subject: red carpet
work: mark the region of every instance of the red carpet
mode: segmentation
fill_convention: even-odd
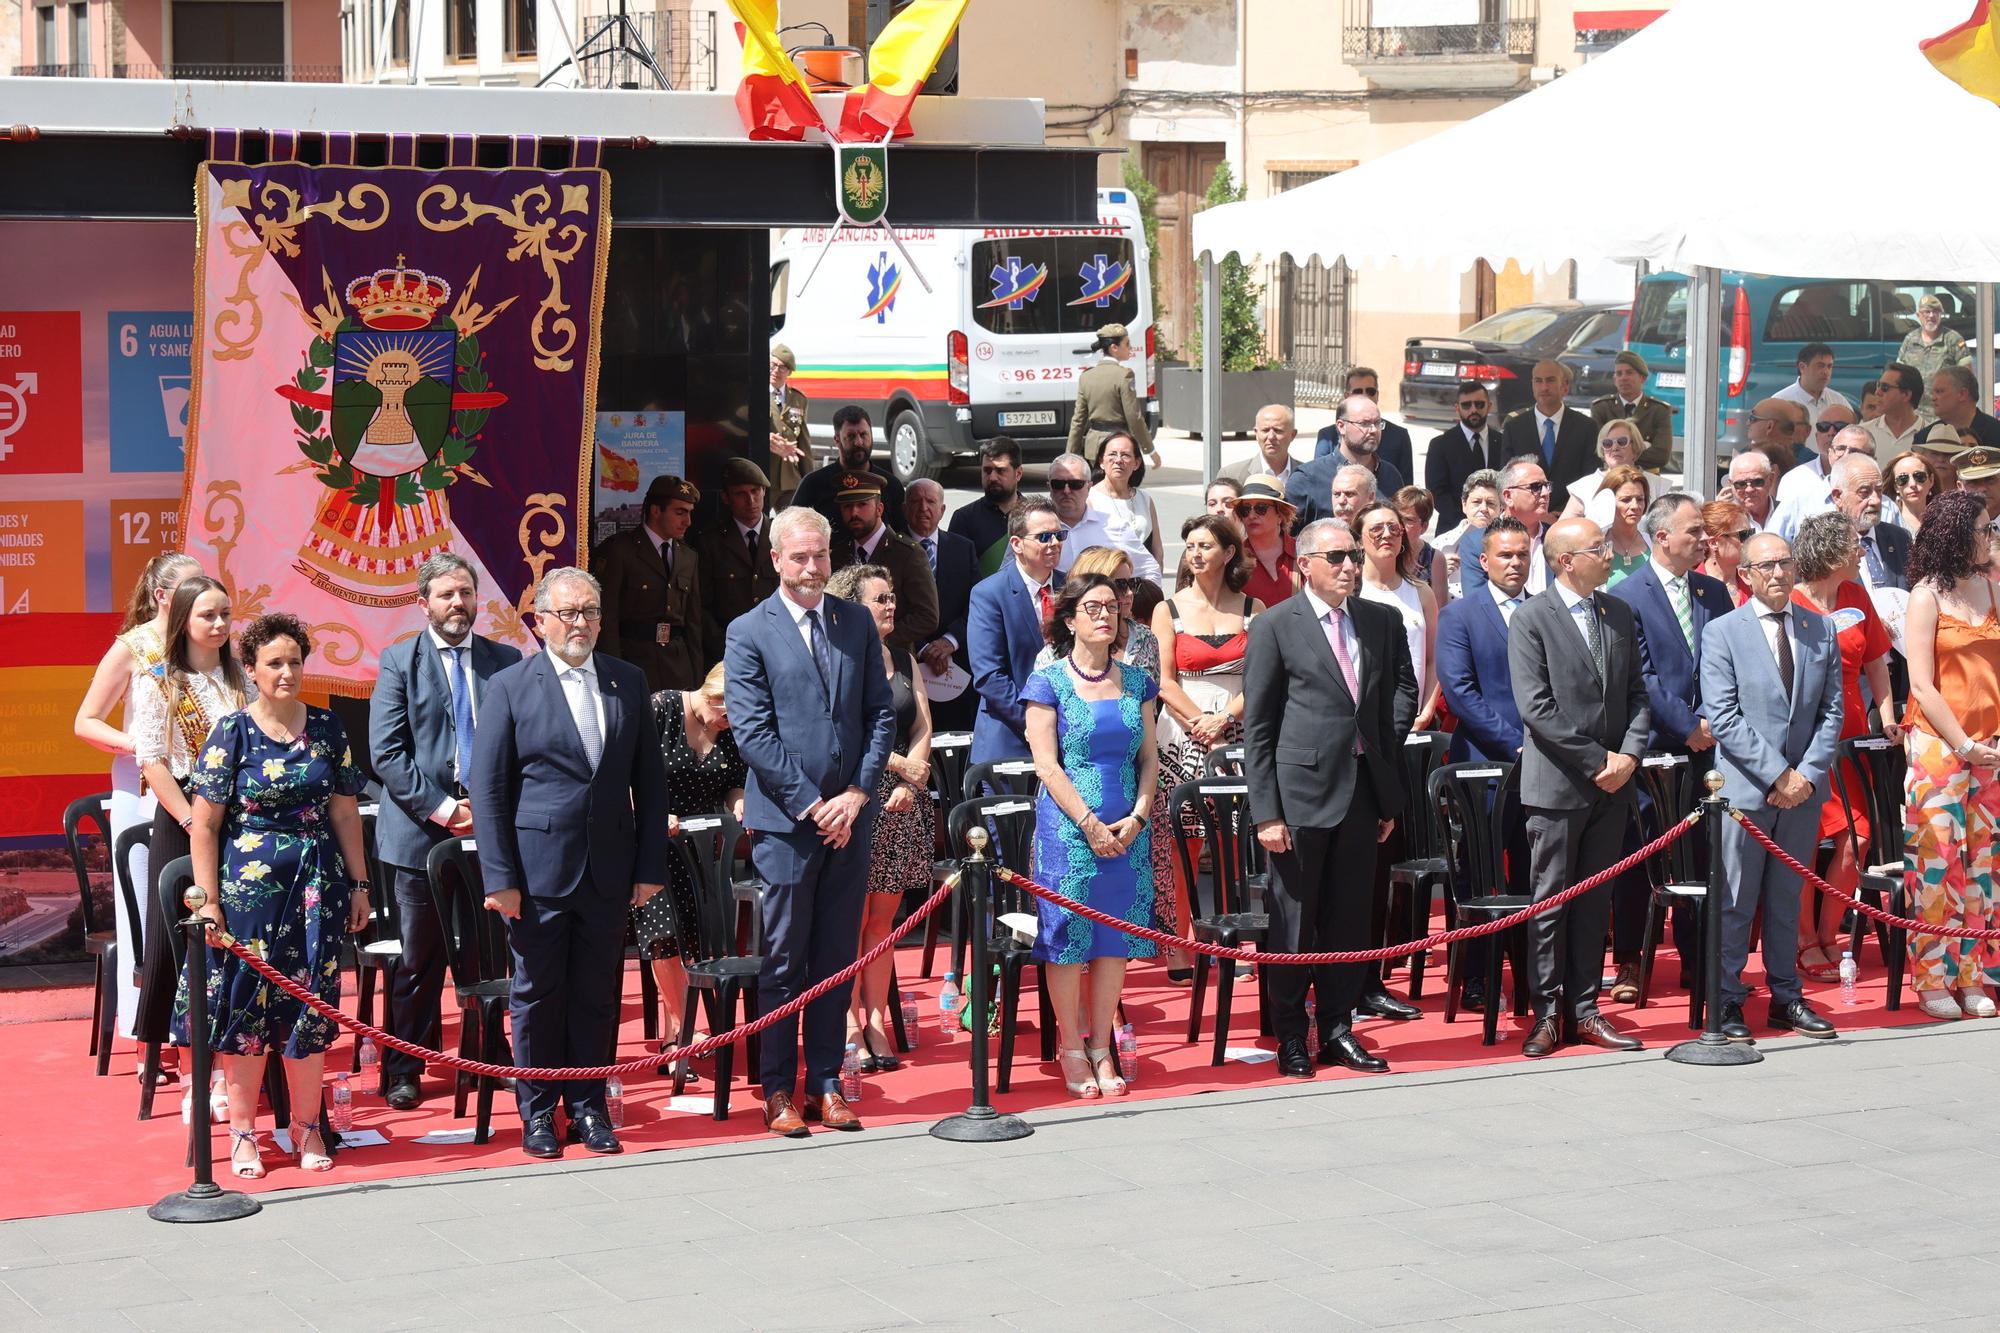
[[[0,1193],[0,1219],[148,1204],[187,1183],[178,1085],[160,1091],[153,1121],[137,1122],[138,1087],[129,1043],[119,1044],[110,1077],[92,1076],[86,1021],[16,1016],[78,1008],[39,992],[0,994],[0,1009],[16,1020],[0,1024],[0,1156],[8,1188]],[[473,1119],[454,1120],[447,1081],[435,1076],[426,1081],[427,1103],[415,1112],[397,1113],[357,1082],[356,1129],[379,1129],[390,1142],[341,1152],[329,1173],[306,1174],[270,1147],[268,1114],[262,1117],[268,1175],[259,1182],[228,1178],[223,1129],[213,1131],[218,1177],[234,1187],[269,1191],[475,1168],[526,1165],[510,1094],[496,1095],[494,1138],[485,1145],[413,1143],[427,1133],[471,1129]],[[1184,1043],[1189,992],[1168,985],[1158,963],[1134,968],[1125,1007],[1140,1039],[1141,1072],[1126,1102],[1277,1082],[1272,1062],[1209,1064],[1210,1042]],[[932,1121],[962,1110],[967,1103],[969,1037],[941,1040],[932,1006],[939,983],[910,981],[926,1003],[922,1043],[896,1072],[869,1076],[860,1112],[871,1125]],[[1442,967],[1427,973],[1422,1020],[1401,1024],[1366,1019],[1358,1034],[1400,1073],[1520,1060],[1521,1021],[1503,1013],[1498,1044],[1482,1047],[1477,1014],[1443,1023]],[[669,1108],[667,1080],[634,1080],[627,1084],[625,1144],[629,1153],[761,1138],[761,1101],[738,1073],[729,1121],[719,1123],[702,1111]],[[1070,1104],[1054,1066],[1039,1063],[1033,993],[1024,998],[1013,1091],[994,1100],[1001,1109],[1016,1112]],[[1841,1009],[1836,986],[1808,984],[1808,996],[1846,1030],[1927,1022],[1913,1007],[1887,1012],[1883,972],[1869,949],[1858,1006]],[[1647,1059],[1687,1036],[1685,993],[1670,989],[1644,1012],[1606,1003],[1607,1015],[1648,1042]],[[1231,1047],[1272,1049],[1256,1037],[1255,982],[1239,985]],[[628,969],[622,1059],[641,1051],[637,972]],[[350,1049],[344,1039],[329,1059],[329,1070],[346,1068]],[[1678,965],[1663,952],[1657,975],[1672,982]],[[1322,1070],[1322,1084],[1369,1076]],[[1754,996],[1749,1015],[1754,1027],[1763,1017],[1764,996]],[[712,1083],[706,1078],[688,1091],[704,1103]],[[903,969],[916,973],[915,949],[902,952]],[[447,1016],[447,1047],[455,1040],[455,1016]],[[1392,992],[1406,993],[1406,976],[1391,979]]]

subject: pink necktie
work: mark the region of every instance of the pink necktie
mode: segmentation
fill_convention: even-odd
[[[1359,715],[1359,682],[1353,660],[1348,650],[1342,630],[1345,609],[1336,608],[1330,611],[1325,623],[1328,639],[1355,707],[1357,722]],[[1358,756],[1362,751],[1363,745],[1357,728],[1355,752]]]

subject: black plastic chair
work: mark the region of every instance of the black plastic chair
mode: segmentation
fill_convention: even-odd
[[[1017,913],[1037,915],[1037,899],[995,875],[990,879],[991,922],[970,922],[967,938],[984,940],[986,945],[969,960],[969,966],[999,966],[1000,982],[996,996],[1000,1027],[997,1049],[996,1092],[1010,1091],[1021,994],[1026,966],[1042,967],[1030,957],[1033,943],[1025,943],[998,922],[1001,916]],[[971,797],[955,806],[949,818],[949,833],[953,846],[965,847],[965,833],[976,824],[983,824],[990,836],[987,857],[1024,876],[1030,874],[1035,815],[1034,802],[1029,795],[1003,793]],[[1037,985],[1041,1060],[1055,1059],[1057,1033],[1053,1009],[1045,981]],[[986,1022],[984,1015],[973,1014],[969,1022]]]
[[[129,917],[143,933],[143,916],[139,915],[135,871],[132,862],[134,852],[150,845],[151,827],[149,823],[128,828],[118,836],[113,857],[114,874]],[[161,1042],[146,1042],[141,1047],[139,1120],[150,1119],[160,1068]],[[141,946],[139,958],[131,962],[135,970],[141,966],[146,953]]]
[[[971,743],[970,732],[945,732],[933,734],[928,787],[934,810],[933,884],[941,883],[957,870],[957,851],[950,845],[947,826],[950,809],[962,798],[966,765]],[[933,976],[935,952],[940,937],[948,935],[953,944],[950,970],[957,974],[967,934],[963,922],[963,895],[954,894],[944,907],[926,920],[922,950],[921,975],[925,980]]]
[[[357,984],[357,1017],[395,1036],[393,995],[402,955],[400,910],[393,887],[388,884],[376,850],[376,814],[364,808],[362,820],[368,878],[375,889],[370,895],[371,916],[364,930],[350,937]],[[360,1071],[360,1040],[354,1042],[349,1073]],[[387,1094],[386,1063],[378,1066],[378,1095]],[[379,990],[381,1000],[379,1022],[375,1002]]]
[[[985,761],[971,765],[966,768],[961,800],[970,800],[983,795],[1007,795],[1031,799],[1039,793],[1040,785],[1033,760],[1028,757]]]
[[[674,1044],[688,1045],[695,1029],[695,999],[700,995],[711,1033],[723,1033],[736,1026],[739,999],[744,1023],[759,1014],[758,980],[764,964],[761,939],[753,939],[750,950],[739,949],[736,927],[737,906],[743,895],[757,897],[752,881],[737,881],[733,874],[735,850],[742,830],[735,820],[726,814],[682,819],[668,850],[682,859],[693,879],[697,921],[677,921],[680,954],[687,979],[682,1025]],[[733,1042],[714,1051],[713,1119],[728,1118],[736,1048]],[[752,1035],[745,1044],[745,1079],[753,1085],[758,1078],[760,1038]],[[687,1084],[688,1061],[684,1057],[674,1068],[672,1095],[680,1096]],[[756,930],[761,935],[761,915]]]
[[[1387,920],[1405,923],[1396,944],[1428,937],[1433,891],[1449,883],[1450,871],[1433,804],[1416,796],[1427,791],[1430,774],[1445,762],[1450,738],[1448,732],[1418,731],[1407,736],[1403,750],[1405,790],[1410,796],[1398,824],[1406,855],[1389,866],[1390,901]],[[1409,996],[1413,1003],[1421,999],[1428,954],[1421,952],[1407,956],[1410,971]]]
[[[1907,813],[1904,799],[1907,752],[1878,734],[1841,741],[1834,783],[1848,817],[1847,839],[1860,869],[1855,897],[1895,916],[1911,916],[1903,852]],[[1907,960],[1907,931],[1878,922],[1872,926],[1888,976],[1887,1009],[1900,1010]],[[1857,809],[1871,826],[1873,864],[1864,862],[1854,824]],[[1871,921],[1856,911],[1852,942],[1852,953],[1858,961]],[[1898,855],[1893,861],[1881,857],[1885,840],[1891,838]],[[1849,765],[1857,781],[1850,784]]]
[[[448,944],[448,966],[461,1017],[459,1056],[487,1063],[506,1064],[511,1060],[505,1025],[511,994],[512,954],[503,917],[483,907],[484,889],[474,839],[446,839],[433,845],[426,859],[426,880]],[[475,1145],[489,1140],[492,1100],[501,1080],[454,1070],[454,1116],[465,1116],[468,1089],[476,1090]]]
[[[1669,904],[1696,913],[1695,939],[1705,939],[1708,887],[1701,861],[1702,834],[1689,833],[1643,863],[1652,895],[1642,935],[1640,970],[1635,1008],[1644,1009],[1649,1002],[1658,945],[1665,928]],[[1640,812],[1642,838],[1650,843],[1695,809],[1700,797],[1689,755],[1650,751],[1642,756],[1638,778],[1648,798]],[[1690,986],[1689,1025],[1699,1030],[1703,1023],[1705,995],[1702,985]]]
[[[1191,925],[1194,940],[1234,948],[1267,939],[1271,920],[1263,908],[1261,854],[1249,814],[1247,786],[1240,777],[1213,776],[1186,781],[1174,789],[1168,800],[1169,822],[1163,830],[1156,822],[1154,836],[1170,835],[1193,909]],[[1211,1066],[1224,1064],[1232,1014],[1235,966],[1217,964],[1207,953],[1195,953],[1187,1042],[1199,1042],[1206,992],[1211,970],[1217,978],[1216,1017]],[[1268,1031],[1268,1004],[1259,985],[1260,1029]],[[1210,868],[1205,875],[1200,868],[1204,858]]]
[[[64,835],[78,887],[86,952],[94,962],[94,999],[88,1053],[96,1059],[96,1075],[107,1075],[114,1037],[117,1001],[117,970],[120,965],[115,929],[100,921],[93,899],[83,839],[88,835],[81,826],[87,821],[95,823],[109,863],[113,850],[109,811],[111,792],[79,797],[66,807],[63,818]]]
[[[1216,748],[1208,752],[1204,760],[1204,776],[1221,777],[1241,777],[1243,772],[1244,746],[1240,743]]]
[[[1452,874],[1447,893],[1448,925],[1453,929],[1509,915],[1531,904],[1531,896],[1508,892],[1503,825],[1508,803],[1513,798],[1518,771],[1513,763],[1466,762],[1441,766],[1430,774],[1426,795],[1434,808]],[[1512,957],[1516,1016],[1527,1013],[1526,925],[1517,925],[1497,939],[1488,937],[1482,1045],[1496,1044],[1501,991],[1501,957],[1503,949]],[[1456,1021],[1463,945],[1448,951],[1445,1022]]]

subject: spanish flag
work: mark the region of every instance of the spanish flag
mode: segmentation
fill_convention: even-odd
[[[2000,104],[2000,10],[1989,0],[1976,0],[1972,14],[1964,23],[1919,44],[1923,53],[1938,70],[1963,88],[1978,96]]]
[[[881,30],[869,49],[869,83],[866,88],[851,90],[846,96],[838,137],[844,142],[875,141],[909,136],[908,112],[926,80],[933,71],[967,7],[968,0],[913,0]]]
[[[777,31],[777,0],[728,0],[737,17],[744,50],[742,75],[735,98],[749,137],[754,140],[802,140],[807,129],[826,129],[800,71],[788,56]]]

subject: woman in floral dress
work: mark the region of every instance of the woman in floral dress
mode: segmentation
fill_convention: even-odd
[[[251,674],[255,701],[214,726],[187,787],[193,799],[192,853],[195,881],[208,895],[200,912],[251,950],[334,1006],[339,1002],[341,939],[369,921],[369,883],[349,870],[366,866],[357,798],[365,783],[336,716],[299,700],[310,639],[296,617],[272,613],[253,621],[241,636],[240,656]],[[265,1055],[272,1048],[283,1053],[293,1115],[314,1115],[320,1105],[324,1057],[338,1029],[224,950],[213,949],[208,960],[207,1039],[222,1061],[228,1093],[232,1170],[244,1178],[263,1176],[254,1122]],[[332,1165],[318,1121],[295,1119],[290,1128],[293,1149],[305,1169],[323,1171]],[[189,1040],[185,982],[174,1006],[179,1040]]]

